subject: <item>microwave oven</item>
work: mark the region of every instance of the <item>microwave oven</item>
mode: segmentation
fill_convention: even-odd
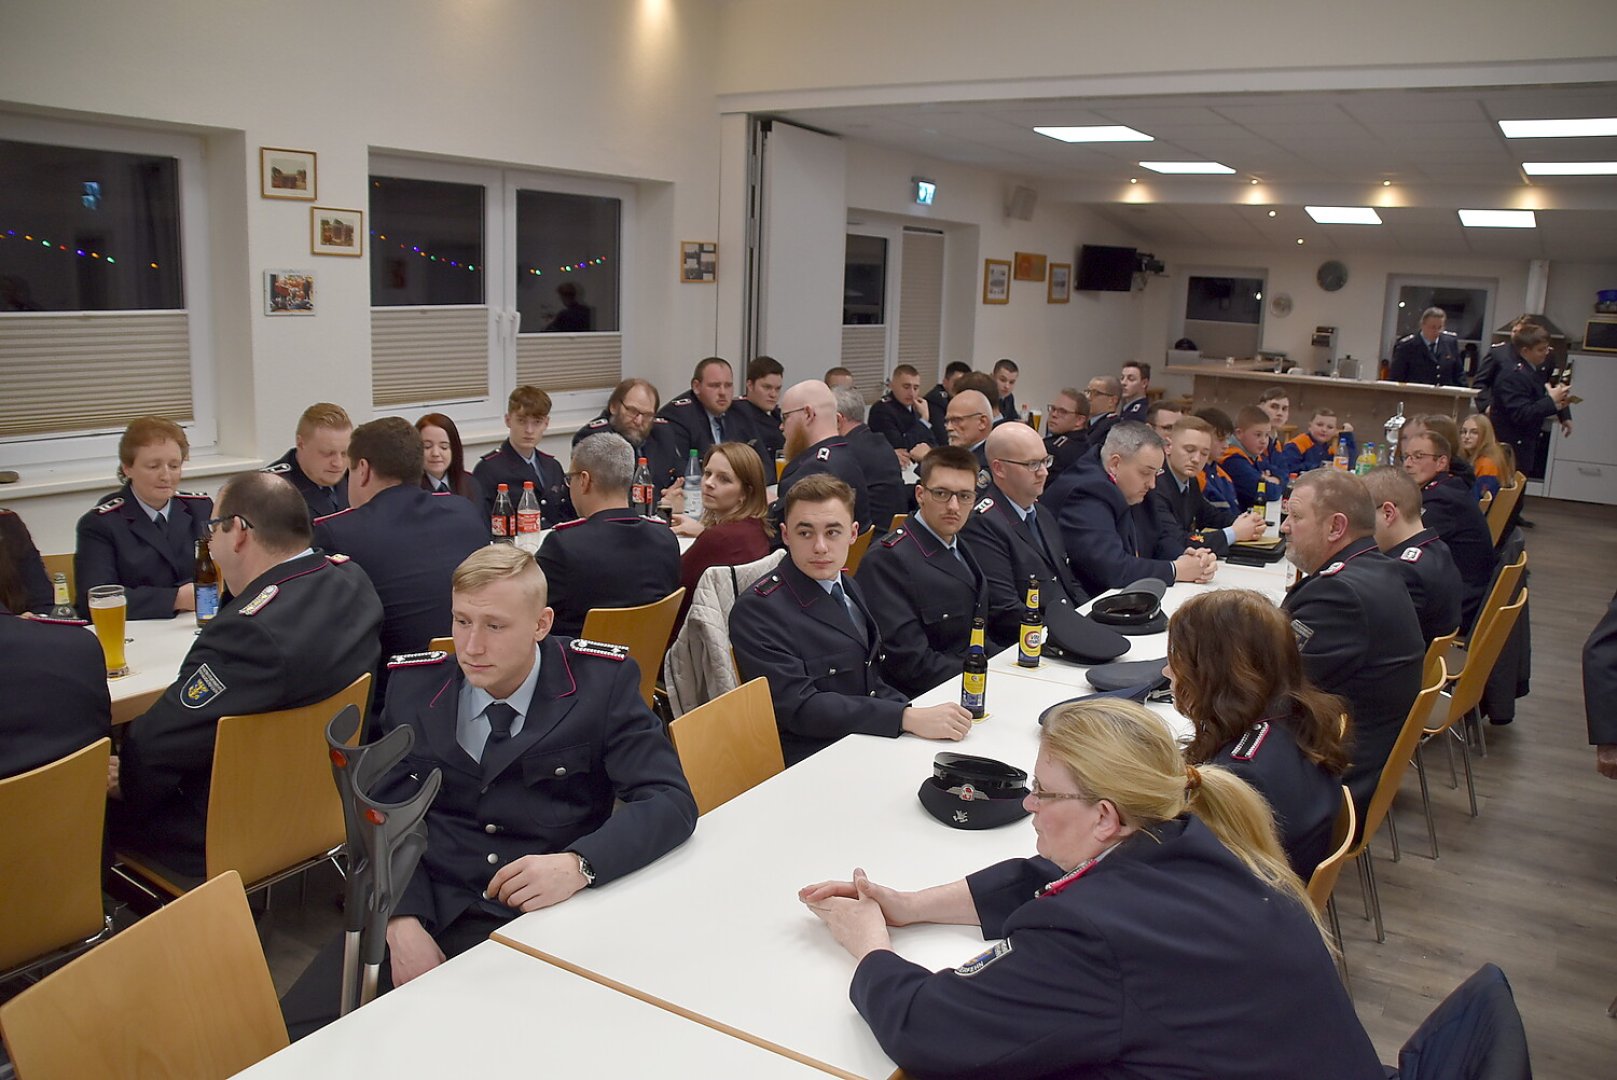
[[[1617,316],[1598,316],[1589,320],[1585,328],[1583,351],[1596,353],[1617,354]]]

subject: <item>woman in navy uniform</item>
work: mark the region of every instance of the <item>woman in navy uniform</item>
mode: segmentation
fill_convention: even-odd
[[[1342,744],[1341,717],[1349,710],[1345,700],[1322,692],[1308,682],[1288,619],[1263,595],[1246,589],[1227,589],[1195,596],[1176,611],[1169,622],[1168,657],[1163,673],[1170,679],[1177,709],[1193,722],[1194,735],[1184,754],[1194,764],[1212,763],[1226,768],[1258,789],[1273,809],[1281,842],[1293,871],[1305,882],[1329,852],[1335,819],[1343,804],[1340,777],[1349,762]]]
[[[469,500],[480,512],[485,504],[481,487],[465,467],[463,443],[454,420],[443,413],[428,413],[419,418],[414,426],[421,436],[424,468],[420,484],[422,489],[435,494],[445,492],[458,495]]]
[[[87,590],[95,585],[118,584],[125,586],[129,619],[164,619],[195,610],[194,586],[195,541],[206,538],[213,505],[210,496],[178,491],[184,461],[188,459],[189,443],[181,426],[163,417],[147,416],[131,421],[119,442],[121,489],[103,500],[78,521],[75,571],[79,610],[87,613]]]
[[[13,614],[21,614],[25,611],[45,615],[51,610],[54,600],[54,590],[40,554],[25,523],[16,512],[0,507],[0,559],[9,557],[23,593],[20,607],[13,609]]]
[[[1224,1080],[1308,1075],[1313,1080],[1365,1080],[1385,1074],[1336,972],[1318,918],[1282,855],[1262,799],[1245,783],[1221,767],[1189,765],[1161,721],[1134,702],[1111,699],[1071,704],[1046,723],[1027,806],[1033,815],[1039,858],[1003,862],[953,883],[913,893],[876,886],[859,870],[851,881],[809,885],[799,895],[859,962],[849,995],[889,1056],[913,1077],[1217,1076]],[[923,922],[977,925],[995,945],[957,968],[933,973],[893,953],[887,927]]]

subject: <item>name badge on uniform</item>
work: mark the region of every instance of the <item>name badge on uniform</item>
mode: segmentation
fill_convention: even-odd
[[[181,699],[184,706],[191,709],[200,709],[225,692],[226,686],[205,662],[181,689]]]
[[[1014,950],[1009,938],[996,942],[992,947],[955,969],[955,973],[963,977],[975,976],[992,964],[1003,957],[1010,954]]]

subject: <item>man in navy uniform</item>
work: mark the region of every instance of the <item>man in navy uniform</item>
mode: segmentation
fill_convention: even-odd
[[[1454,333],[1445,330],[1446,314],[1442,308],[1429,307],[1422,313],[1419,331],[1399,339],[1393,347],[1388,376],[1392,381],[1461,387],[1464,383],[1458,340]]]
[[[869,425],[871,430],[884,437],[895,451],[902,465],[919,463],[936,442],[927,413],[927,404],[920,396],[920,375],[912,365],[901,364],[895,367],[889,382],[889,392],[869,408]]]
[[[1200,417],[1188,416],[1180,419],[1172,428],[1166,456],[1166,467],[1157,478],[1154,489],[1147,496],[1146,505],[1154,511],[1158,534],[1169,539],[1168,548],[1178,547],[1181,551],[1193,544],[1204,547],[1220,555],[1227,554],[1231,544],[1260,538],[1266,527],[1262,517],[1209,503],[1204,496],[1199,478],[1210,457],[1214,435],[1212,426]]]
[[[1609,706],[1617,695],[1617,596],[1614,596],[1604,616],[1594,629],[1585,644],[1582,659],[1582,671],[1587,727],[1590,744],[1596,747],[1597,770],[1608,779],[1617,779],[1617,711]]]
[[[929,739],[960,740],[971,730],[971,715],[955,701],[919,708],[881,677],[883,638],[858,585],[841,571],[856,532],[853,493],[838,477],[821,473],[801,478],[784,497],[784,541],[788,555],[773,572],[739,595],[730,616],[730,638],[743,682],[762,676],[768,680],[786,764],[793,765],[850,733],[896,737],[905,731]]]
[[[1352,763],[1343,777],[1362,819],[1385,763],[1421,686],[1425,641],[1401,572],[1376,548],[1374,507],[1362,479],[1334,469],[1319,469],[1300,476],[1289,498],[1289,515],[1280,530],[1289,537],[1286,558],[1306,576],[1288,592],[1282,606],[1292,618],[1306,674],[1319,689],[1344,697],[1351,706]]]
[[[692,448],[701,453],[714,444],[731,441],[751,443],[756,435],[743,413],[734,409],[734,378],[730,363],[720,357],[710,356],[700,361],[694,371],[689,392],[675,397],[659,413],[671,423],[681,461],[686,460]]]
[[[1381,552],[1396,563],[1404,578],[1426,643],[1457,630],[1461,624],[1462,580],[1449,549],[1436,531],[1423,525],[1421,492],[1409,475],[1396,466],[1382,466],[1364,474],[1363,480],[1375,511],[1375,539]]]
[[[1045,446],[1046,454],[1054,459],[1050,474],[1056,475],[1073,466],[1084,454],[1088,446],[1087,431],[1089,412],[1088,398],[1075,388],[1063,388],[1055,395],[1054,399],[1047,407]]]
[[[944,424],[947,406],[956,390],[960,377],[971,372],[970,364],[957,360],[946,364],[942,380],[924,395],[928,408],[930,425],[933,433],[932,445],[939,446],[949,444],[948,431]]]
[[[750,443],[758,453],[768,473],[784,446],[779,400],[783,385],[783,367],[774,358],[761,355],[748,362],[743,396],[732,405],[732,412],[748,424],[752,437]]]
[[[988,634],[997,641],[1017,640],[1029,577],[1039,579],[1041,602],[1046,608],[1060,604],[1075,610],[1089,599],[1072,574],[1055,518],[1041,508],[1038,501],[1050,476],[1040,436],[1024,424],[1006,424],[989,436],[990,482],[978,490],[979,500],[960,533],[983,571],[988,585]]]
[[[475,552],[455,571],[452,598],[455,653],[397,658],[383,728],[411,727],[415,748],[375,793],[386,801],[412,796],[434,768],[441,769],[442,786],[427,815],[428,845],[389,922],[382,988],[404,984],[477,943],[515,916],[563,902],[582,889],[616,880],[650,863],[689,839],[698,813],[674,749],[639,694],[639,667],[622,646],[553,636],[544,576],[525,553],[511,545],[489,545]],[[322,951],[282,1004],[291,1034],[298,1038],[337,1016],[342,953],[340,938]]]
[[[574,446],[589,436],[600,433],[614,433],[626,440],[636,457],[646,457],[653,484],[660,497],[673,485],[681,484],[686,461],[680,456],[673,427],[666,419],[658,415],[659,395],[655,386],[644,378],[629,378],[620,382],[613,390],[603,414],[580,427],[573,437]]]
[[[1426,428],[1414,436],[1406,434],[1400,442],[1403,469],[1421,490],[1421,520],[1447,544],[1464,586],[1461,604],[1462,626],[1470,628],[1491,585],[1497,557],[1489,527],[1470,486],[1448,472],[1452,449],[1444,436]]]
[[[897,529],[869,549],[856,575],[886,644],[881,670],[885,680],[912,697],[960,674],[968,649],[973,618],[987,617],[987,580],[960,533],[975,503],[976,460],[958,447],[940,447],[920,464],[915,494],[919,508]],[[1015,640],[992,637],[984,643],[991,654]]]
[[[953,396],[946,407],[945,425],[948,429],[948,444],[970,451],[979,463],[978,485],[980,490],[989,481],[987,440],[995,425],[994,416],[989,398],[980,391],[973,389],[962,389]]]
[[[588,437],[574,447],[568,475],[573,499],[581,517],[558,526],[545,539],[536,557],[549,585],[548,595],[557,634],[577,637],[591,608],[635,607],[658,601],[680,588],[680,551],[678,541],[665,521],[640,516],[630,505],[629,499],[635,461],[627,442],[615,434],[603,433]]]
[[[1144,421],[1149,402],[1148,394],[1150,386],[1151,368],[1149,362],[1129,361],[1121,366],[1119,384],[1122,397],[1119,410],[1120,419]]]
[[[1019,377],[1019,367],[1013,359],[1003,358],[995,362],[992,372],[998,397],[998,406],[999,414],[994,421],[996,425],[1003,422],[1020,420],[1020,411],[1014,396],[1014,389]]]
[[[311,518],[331,514],[349,507],[345,478],[348,468],[348,446],[353,424],[345,410],[334,403],[320,402],[308,407],[299,419],[294,447],[264,469],[289,481],[305,500]]]
[[[506,484],[514,513],[522,495],[525,482],[532,482],[541,508],[541,528],[550,528],[576,516],[568,495],[563,468],[555,457],[537,448],[549,426],[552,404],[549,394],[538,387],[524,385],[516,388],[509,397],[504,419],[509,437],[496,449],[482,456],[473,473],[484,495],[484,520],[489,521],[498,493],[498,484]]]
[[[1155,486],[1165,462],[1164,440],[1144,424],[1124,420],[1111,428],[1097,457],[1085,457],[1077,466],[1048,483],[1040,502],[1057,519],[1067,558],[1078,582],[1091,596],[1145,578],[1157,578],[1170,585],[1177,581],[1204,582],[1212,578],[1217,556],[1205,549],[1187,550],[1168,536],[1161,536],[1151,512],[1142,505]]]
[[[862,393],[850,386],[834,390],[837,415],[837,431],[855,457],[865,478],[873,524],[880,534],[888,531],[894,518],[909,510],[908,494],[898,459],[887,440],[875,432],[865,423],[866,405]]]
[[[1552,344],[1549,330],[1536,324],[1520,323],[1511,337],[1517,359],[1514,365],[1501,373],[1493,384],[1493,398],[1490,413],[1498,441],[1511,446],[1514,451],[1518,470],[1531,478],[1537,469],[1540,433],[1546,420],[1558,417],[1564,437],[1572,434],[1572,418],[1566,402],[1572,390],[1568,384],[1546,388],[1541,369],[1551,354]]]
[[[260,471],[233,477],[220,491],[209,549],[234,598],[201,630],[168,690],[148,711],[127,726],[120,759],[121,796],[108,803],[116,846],[136,850],[184,875],[204,874],[203,849],[216,728],[220,716],[250,714],[304,706],[328,698],[377,667],[382,605],[365,572],[345,556],[314,552],[306,503],[289,482]]]
[[[855,522],[858,532],[870,527],[875,523],[866,476],[854,452],[839,434],[835,394],[826,383],[816,380],[807,380],[791,387],[782,398],[783,428],[787,463],[779,479],[776,504],[771,516],[779,525],[785,497],[792,485],[804,477],[818,473],[832,473],[848,485],[855,498]]]
[[[1120,380],[1114,376],[1103,375],[1092,378],[1088,383],[1085,392],[1090,406],[1088,428],[1088,447],[1092,450],[1101,446],[1109,430],[1120,418],[1118,411],[1122,393]]]
[[[313,521],[313,545],[324,553],[347,555],[366,572],[383,606],[380,643],[382,657],[425,650],[434,638],[449,635],[449,585],[454,570],[468,554],[489,542],[488,525],[468,500],[449,494],[430,494],[419,486],[424,466],[421,439],[413,425],[399,417],[385,417],[361,425],[352,432],[348,481],[349,509]],[[387,669],[381,666],[374,686],[372,713],[379,714],[385,702]]]

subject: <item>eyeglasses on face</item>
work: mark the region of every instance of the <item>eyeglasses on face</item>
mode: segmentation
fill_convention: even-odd
[[[784,410],[781,415],[781,421],[783,425],[786,419],[797,413],[806,411],[808,407],[804,406],[788,410]]]
[[[1043,789],[1036,777],[1031,781],[1030,790],[1031,794],[1035,801],[1042,803],[1065,800],[1098,801],[1080,793],[1052,792]]]
[[[975,492],[970,490],[964,491],[957,491],[939,487],[925,487],[923,489],[931,499],[945,505],[949,503],[958,501],[961,505],[969,505],[975,497]]]
[[[1070,415],[1075,415],[1077,410],[1063,407],[1052,404],[1047,404],[1046,409],[1047,413],[1053,417],[1062,417]]]
[[[1401,457],[1401,461],[1406,464],[1429,459],[1436,459],[1438,455],[1430,452],[1416,451],[1404,453]]]
[[[253,524],[243,516],[238,514],[232,514],[209,519],[205,523],[210,534],[216,531],[230,532],[223,526],[232,521],[240,521],[242,529],[253,529]]]
[[[1055,460],[1053,456],[1047,456],[1041,459],[1028,460],[1002,459],[995,459],[1006,463],[1018,465],[1026,468],[1033,472],[1047,471],[1053,464]]]
[[[655,416],[655,411],[642,410],[625,404],[619,404],[620,413],[631,421],[638,422]]]
[[[954,428],[964,424],[969,420],[976,418],[985,418],[990,414],[984,413],[974,413],[957,416],[946,416],[944,422],[946,427]]]

